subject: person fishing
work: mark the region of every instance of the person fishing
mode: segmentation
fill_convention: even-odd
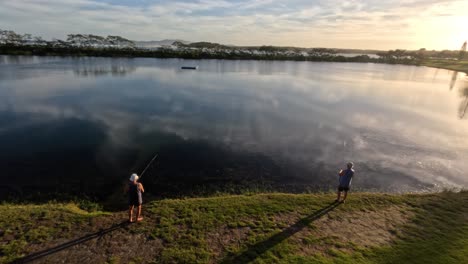
[[[347,194],[350,188],[351,182],[355,172],[353,168],[354,164],[352,162],[348,162],[347,165],[347,169],[343,170],[340,170],[339,175],[339,182],[336,202],[340,202],[341,195],[342,192],[344,192],[343,200],[341,200],[342,204],[343,202],[344,204],[347,197]]]
[[[142,184],[138,182],[139,177],[137,174],[133,173],[129,179],[128,185],[127,188],[128,197],[129,209],[129,221],[130,223],[134,222],[133,219],[133,212],[135,207],[137,208],[136,217],[136,222],[142,221],[143,217],[141,216],[142,202],[142,193],[144,193],[144,188]]]
[[[143,185],[137,181],[142,178],[142,177],[150,166],[155,161],[159,154],[156,154],[147,165],[139,176],[135,172],[130,176],[128,184],[125,190],[128,194],[129,212],[129,223],[135,222],[133,220],[133,212],[135,207],[137,207],[136,222],[142,221],[143,217],[141,216],[142,202],[142,195],[145,191]]]

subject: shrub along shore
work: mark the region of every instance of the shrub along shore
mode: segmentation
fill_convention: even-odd
[[[309,49],[317,51],[305,55],[299,52],[286,53],[286,48],[271,47],[267,46],[257,48],[264,53],[256,53],[247,48],[235,50],[194,48],[174,49],[165,48],[153,49],[146,49],[130,47],[126,48],[100,48],[88,47],[37,45],[38,46],[16,45],[0,45],[0,54],[7,55],[24,55],[47,56],[83,56],[106,57],[137,57],[160,58],[204,59],[247,60],[280,60],[303,61],[344,62],[350,62],[398,64],[424,66],[439,68],[463,72],[468,74],[468,60],[426,58],[416,51],[412,52],[398,50],[379,53],[379,57],[374,58],[364,54],[350,57],[332,53],[332,49]]]

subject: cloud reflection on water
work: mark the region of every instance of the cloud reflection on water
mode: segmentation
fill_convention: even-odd
[[[468,168],[464,161],[468,154],[468,146],[464,138],[468,129],[467,123],[457,119],[457,97],[446,91],[446,76],[432,76],[435,69],[407,66],[363,64],[244,61],[197,61],[200,71],[180,71],[180,64],[193,62],[180,60],[118,59],[81,58],[39,63],[35,67],[15,68],[17,78],[5,78],[0,85],[0,110],[17,115],[43,115],[37,120],[54,120],[58,123],[73,119],[82,120],[94,124],[106,134],[93,151],[96,162],[105,171],[111,168],[113,174],[123,175],[145,159],[153,150],[161,148],[160,139],[172,134],[180,139],[177,144],[191,140],[208,142],[242,153],[257,153],[267,156],[287,171],[286,176],[322,186],[334,186],[336,171],[348,160],[355,161],[358,173],[354,184],[368,190],[413,191],[431,187],[468,186],[467,180],[461,176]],[[0,133],[15,133],[16,124],[2,126]],[[87,72],[85,78],[77,72]]]

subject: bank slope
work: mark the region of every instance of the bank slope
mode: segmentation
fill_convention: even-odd
[[[419,195],[392,195],[386,194],[352,193],[346,204],[333,204],[334,194],[263,194],[152,201],[144,206],[144,222],[132,224],[125,223],[126,212],[108,213],[83,211],[74,204],[17,205],[7,204],[0,205],[0,259],[1,263],[33,260],[37,263],[52,263],[60,260],[66,263],[164,263],[366,263],[466,263],[468,254],[468,191],[457,193],[448,192]]]
[[[428,59],[423,61],[422,61],[421,65],[424,66],[438,68],[444,69],[461,72],[468,74],[468,60],[463,60],[459,61],[455,60],[447,60],[449,59],[444,60]]]

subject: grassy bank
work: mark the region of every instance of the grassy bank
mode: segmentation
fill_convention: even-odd
[[[263,194],[183,199],[172,199],[150,202],[144,206],[144,221],[136,224],[123,224],[126,217],[125,211],[110,213],[83,211],[73,204],[20,205],[5,204],[0,206],[0,262],[4,263],[46,249],[63,246],[58,250],[48,252],[38,259],[38,263],[48,263],[60,260],[69,263],[76,263],[85,260],[91,263],[292,263],[462,263],[468,259],[468,191],[458,193],[447,192],[435,194],[413,195],[399,195],[352,193],[346,204],[333,204],[334,194]],[[97,236],[82,242],[91,233]],[[62,247],[73,241],[78,242],[66,248]]]
[[[456,71],[463,72],[467,74],[468,74],[468,60],[456,61],[458,60],[435,60],[427,59],[422,62],[421,65],[430,67],[446,69]]]

